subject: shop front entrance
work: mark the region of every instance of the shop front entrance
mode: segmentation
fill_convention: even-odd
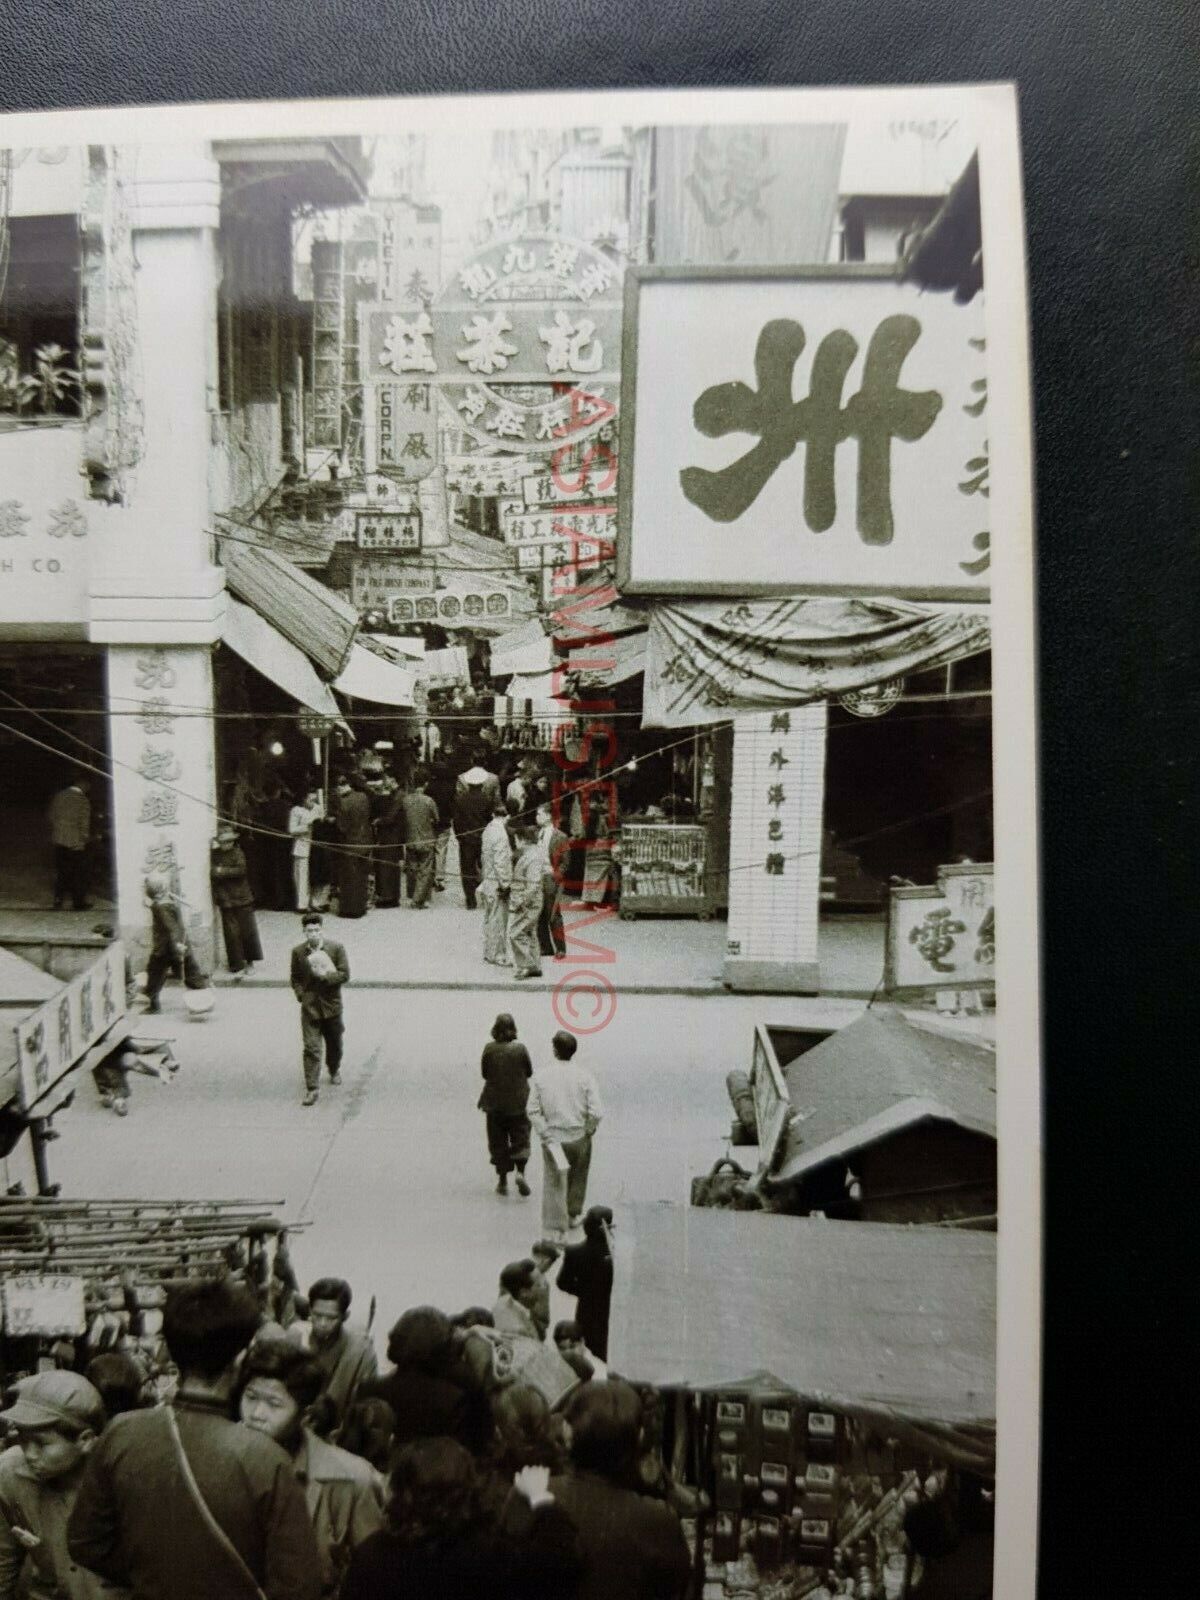
[[[0,912],[7,932],[9,922],[36,932],[89,932],[113,910],[115,896],[112,842],[112,799],[103,649],[92,647],[64,648],[23,643],[0,648],[0,874]],[[80,874],[85,907],[75,910],[73,884],[68,884],[62,911],[55,911],[55,855],[49,812],[54,795],[73,783],[85,784],[90,810],[90,836]]]

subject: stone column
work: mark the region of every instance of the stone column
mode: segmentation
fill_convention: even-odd
[[[817,994],[820,988],[818,942],[827,708],[824,701],[780,712],[746,714],[735,719],[731,824],[728,931],[724,981],[731,989],[773,993]]]
[[[422,549],[444,547],[450,544],[451,540],[448,513],[447,486],[445,467],[439,463],[429,474],[417,483],[417,492],[422,521],[421,541]]]
[[[157,865],[174,873],[200,961],[211,961],[213,919],[207,862],[216,820],[212,648],[221,635],[225,607],[223,571],[213,563],[210,481],[213,418],[216,411],[219,169],[205,143],[138,147],[128,199],[136,263],[136,368],[143,422],[143,446],[120,509],[108,520],[94,563],[90,603],[90,637],[107,645],[119,929],[136,956],[144,953],[147,922],[142,890],[145,873]]]

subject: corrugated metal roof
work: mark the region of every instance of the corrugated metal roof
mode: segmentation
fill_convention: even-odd
[[[792,1181],[832,1159],[847,1156],[903,1128],[933,1117],[990,1138],[996,1138],[995,1054],[987,1046],[926,1029],[898,1012],[884,1008],[871,1010],[783,1069],[794,1112],[801,1116],[787,1127],[781,1164],[772,1176],[774,1182]]]
[[[885,1407],[916,1423],[964,1426],[995,1423],[996,1235],[943,1228],[861,1224],[643,1202],[616,1210],[614,1290],[610,1323],[610,1368],[637,1382],[694,1387],[732,1385],[749,1373],[766,1371],[800,1394],[853,1405]]]

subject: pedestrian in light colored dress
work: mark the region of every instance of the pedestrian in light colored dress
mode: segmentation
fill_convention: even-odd
[[[509,903],[513,874],[513,851],[507,824],[507,812],[503,802],[497,802],[491,819],[483,831],[481,846],[481,879],[477,898],[483,910],[483,944],[485,961],[500,966],[511,966],[508,935]]]

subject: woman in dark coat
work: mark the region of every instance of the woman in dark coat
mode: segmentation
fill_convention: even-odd
[[[691,1558],[677,1515],[668,1505],[632,1490],[640,1446],[643,1405],[636,1389],[619,1379],[584,1384],[569,1397],[562,1412],[571,1432],[571,1473],[550,1479],[550,1490],[578,1529],[585,1568],[575,1592],[578,1600],[679,1600],[689,1583]]]
[[[484,1478],[470,1454],[451,1438],[433,1438],[416,1441],[399,1450],[392,1471],[388,1527],[370,1536],[355,1550],[341,1590],[341,1600],[510,1600],[570,1600],[580,1563],[575,1529],[546,1489],[546,1471],[533,1466],[518,1474],[502,1506],[491,1511]]]
[[[510,1014],[499,1014],[493,1026],[491,1041],[484,1047],[481,1066],[484,1085],[477,1107],[485,1113],[489,1158],[497,1173],[496,1193],[507,1194],[508,1172],[515,1171],[516,1190],[525,1198],[531,1191],[524,1175],[530,1151],[530,1124],[526,1113],[532,1064],[526,1047],[518,1041],[516,1025]]]
[[[338,915],[347,918],[361,918],[367,912],[370,855],[373,838],[368,795],[359,787],[352,787],[350,781],[343,779],[338,785],[335,812],[339,841],[337,879],[338,889]]]
[[[402,789],[388,773],[381,782],[375,802],[374,828],[376,841],[375,860],[375,905],[381,908],[398,907],[401,897],[401,858],[405,837]]]
[[[264,959],[256,923],[253,897],[249,884],[246,858],[238,844],[236,831],[222,827],[213,845],[210,868],[214,901],[220,912],[228,968],[235,977],[240,978],[251,972],[255,963]]]

